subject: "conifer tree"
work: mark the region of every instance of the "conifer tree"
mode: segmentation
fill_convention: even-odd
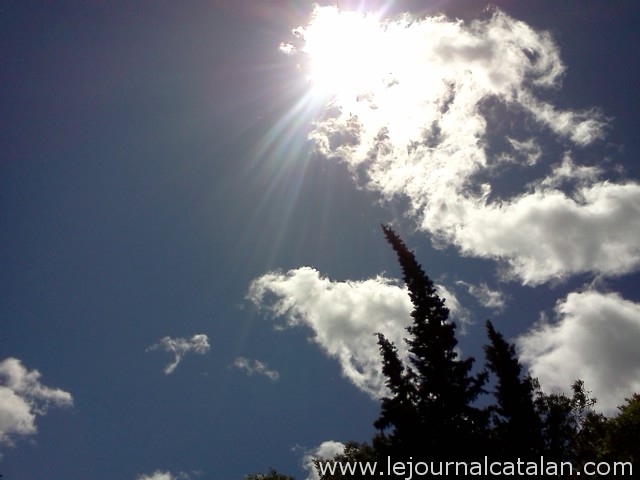
[[[379,333],[378,342],[383,359],[383,372],[387,378],[386,384],[392,395],[382,400],[381,413],[374,425],[380,432],[373,443],[382,453],[404,456],[414,455],[442,460],[452,459],[459,460],[477,458],[482,447],[479,437],[485,433],[487,416],[485,411],[474,406],[474,402],[481,392],[486,379],[485,372],[472,376],[470,372],[473,364],[474,358],[459,359],[456,349],[455,324],[449,321],[449,311],[437,293],[433,283],[416,260],[414,255],[390,227],[382,225],[384,235],[396,253],[402,269],[404,281],[414,308],[411,314],[413,322],[407,329],[409,337],[406,341],[409,352],[408,366],[399,356],[395,346]]]
[[[481,461],[486,454],[493,460],[510,462],[534,460],[540,455],[548,462],[571,462],[579,469],[587,460],[630,461],[637,467],[640,455],[638,447],[640,416],[640,395],[635,395],[621,408],[618,416],[610,420],[592,410],[595,400],[590,397],[581,380],[573,384],[571,397],[561,393],[543,394],[536,379],[524,373],[514,347],[487,321],[489,344],[485,346],[486,367],[496,378],[493,394],[496,403],[480,409],[475,403],[487,380],[487,371],[472,375],[473,358],[460,359],[456,350],[455,324],[449,321],[449,310],[413,254],[391,228],[383,225],[383,234],[397,255],[413,307],[411,325],[407,327],[408,360],[401,358],[395,345],[381,333],[376,333],[389,395],[382,399],[380,416],[373,422],[378,431],[371,442],[347,442],[344,452],[331,459],[316,459],[316,471],[322,480],[344,480],[372,478],[359,471],[328,470],[322,467],[333,462],[348,464],[376,461],[379,466],[386,465],[388,458],[395,462],[405,462],[412,456],[414,462],[460,462]],[[294,480],[272,469],[268,473],[245,476],[245,480]]]
[[[541,421],[535,407],[536,381],[528,375],[522,376],[522,367],[517,357],[514,345],[506,342],[501,334],[495,330],[491,322],[487,321],[486,326],[490,344],[484,346],[488,370],[494,374],[496,378],[495,388],[493,394],[497,402],[496,405],[490,407],[492,424],[492,455],[503,459],[512,460],[517,458],[526,459],[537,458],[542,452]]]

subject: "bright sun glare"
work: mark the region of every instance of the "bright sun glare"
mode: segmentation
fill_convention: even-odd
[[[426,98],[438,98],[443,95],[442,72],[431,62],[420,61],[413,46],[425,40],[410,30],[406,19],[383,20],[384,12],[368,13],[353,11],[342,11],[335,7],[322,7],[316,6],[307,25],[297,28],[292,32],[299,38],[294,44],[281,44],[280,48],[284,53],[293,54],[303,59],[300,66],[308,80],[310,88],[304,98],[306,106],[331,105],[364,121],[371,132],[387,127],[388,133],[397,142],[406,142],[433,121],[419,104]]]
[[[385,48],[384,33],[384,26],[375,14],[350,11],[341,11],[336,7],[315,8],[309,26],[296,29],[294,33],[305,42],[300,51],[306,54],[308,61],[306,68],[312,88],[320,95],[332,95],[343,98],[349,96],[364,94],[376,88],[383,76],[384,63],[380,59]]]

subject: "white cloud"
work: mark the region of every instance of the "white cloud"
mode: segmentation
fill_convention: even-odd
[[[507,199],[493,196],[491,183],[476,180],[483,174],[492,173],[492,181],[500,181],[494,166],[501,165],[500,174],[504,176],[509,168],[525,169],[539,164],[544,152],[542,137],[583,148],[604,137],[606,121],[596,109],[571,110],[559,108],[540,97],[549,89],[559,90],[565,70],[558,47],[547,32],[539,32],[497,10],[490,18],[468,24],[441,16],[421,19],[405,18],[379,23],[377,28],[385,46],[370,59],[376,65],[356,67],[369,72],[367,81],[344,92],[339,90],[323,117],[316,122],[311,135],[321,155],[346,162],[356,178],[387,200],[399,197],[408,199],[408,212],[420,227],[441,244],[452,243],[466,255],[496,259],[508,266],[509,276],[533,285],[583,272],[617,276],[640,268],[640,184],[629,181],[614,183],[601,179],[603,172],[596,168],[585,166],[566,155],[560,167]],[[540,137],[514,138],[512,131],[496,132],[489,129],[500,117],[539,125]],[[304,43],[310,34],[315,44],[323,15],[317,14],[307,27],[297,28],[300,46],[287,48],[289,53],[313,58],[314,50]],[[342,69],[338,78],[346,77],[361,61],[324,67]],[[502,147],[490,144],[495,136],[506,139]],[[499,113],[492,112],[488,105],[494,105]]]
[[[437,296],[444,300],[449,311],[449,319],[452,321],[457,322],[464,328],[464,325],[471,322],[471,314],[468,309],[461,304],[452,290],[440,284],[436,284],[435,287]],[[459,331],[463,334],[464,330]]]
[[[334,457],[339,454],[343,453],[345,446],[343,443],[330,440],[323,442],[316,448],[306,452],[302,460],[303,466],[309,473],[307,480],[319,480],[320,478],[314,464],[314,459],[329,459]]]
[[[269,368],[267,364],[255,359],[251,360],[245,357],[241,356],[234,360],[233,366],[243,371],[250,376],[255,373],[266,377],[272,381],[278,380],[280,375],[278,371]]]
[[[190,475],[184,472],[179,472],[175,474],[168,471],[162,471],[158,470],[151,474],[141,475],[135,479],[138,480],[187,480],[192,479]]]
[[[199,354],[204,354],[209,351],[210,347],[208,342],[208,338],[206,334],[196,334],[189,338],[172,338],[168,336],[161,339],[155,344],[147,348],[146,351],[161,349],[174,354],[174,361],[168,364],[164,370],[165,374],[169,374],[173,373],[185,354],[192,352]]]
[[[396,345],[401,356],[406,357],[407,351],[404,339],[407,335],[406,328],[410,323],[412,306],[406,289],[393,280],[382,276],[360,281],[333,281],[320,275],[318,271],[310,267],[302,267],[285,273],[271,272],[257,278],[250,285],[248,297],[255,305],[286,321],[284,326],[306,325],[313,331],[312,341],[319,345],[328,356],[339,360],[343,375],[359,388],[376,399],[386,395],[385,378],[381,372],[381,361],[375,333],[380,332]],[[461,307],[452,293],[441,286],[437,286],[438,293],[446,298],[447,305],[458,318],[464,318],[468,313]]]
[[[596,407],[607,413],[614,413],[618,405],[634,392],[640,392],[640,353],[638,349],[640,342],[640,304],[626,300],[614,293],[599,293],[592,290],[579,293],[571,293],[556,305],[556,321],[552,323],[542,321],[517,340],[521,360],[528,365],[533,376],[538,377],[545,391],[561,390],[568,391],[571,384],[578,379],[584,380],[586,389],[592,391],[598,402]]]
[[[517,162],[520,163],[524,163],[528,165],[536,165],[542,154],[542,150],[539,144],[533,138],[523,141],[519,141],[513,138],[506,137],[509,143],[517,155],[524,158],[524,162]]]
[[[612,184],[604,182],[577,188],[573,198],[558,190],[542,188],[502,204],[477,204],[465,198],[444,202],[445,210],[434,215],[435,222],[447,222],[450,227],[444,234],[461,247],[463,252],[480,256],[506,259],[512,273],[527,284],[539,284],[553,278],[563,279],[566,275],[590,271],[600,274],[618,275],[636,270],[640,264],[640,186],[636,184]],[[436,217],[446,217],[443,221]]]
[[[0,445],[13,446],[16,438],[32,436],[37,432],[36,423],[36,417],[45,414],[51,407],[61,407],[70,406],[74,403],[71,394],[58,388],[49,388],[40,383],[40,373],[36,370],[28,371],[18,359],[9,357],[0,362]]]
[[[318,271],[310,267],[303,267],[284,273],[272,272],[255,279],[250,285],[248,297],[254,304],[285,320],[285,326],[307,325],[313,332],[312,340],[320,346],[330,357],[337,358],[341,364],[343,375],[359,388],[377,398],[385,394],[384,377],[380,370],[381,362],[374,333],[381,332],[402,351],[404,347],[405,328],[410,320],[411,303],[404,289],[391,280],[380,276],[370,280],[337,282],[321,277]]]
[[[137,480],[174,480],[175,477],[169,472],[167,472],[157,471],[149,475],[142,475],[138,477],[137,476]]]
[[[499,312],[504,310],[506,302],[505,296],[502,291],[493,290],[484,282],[477,285],[470,284],[463,281],[458,281],[457,284],[465,286],[471,295],[475,297],[481,305]]]
[[[534,184],[534,187],[555,188],[562,186],[568,183],[575,183],[582,186],[588,186],[598,179],[603,172],[601,168],[593,166],[576,166],[570,155],[566,154],[561,163],[553,168],[551,174],[540,181]]]

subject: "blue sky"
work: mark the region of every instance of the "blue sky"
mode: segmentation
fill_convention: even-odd
[[[438,285],[457,322],[461,352],[481,363],[487,317],[518,346],[522,358],[547,391],[564,388],[581,377],[607,414],[640,386],[640,291],[640,180],[638,131],[640,106],[639,6],[633,1],[495,2],[492,11],[481,1],[342,2],[337,9],[300,1],[260,2],[242,1],[66,2],[9,2],[1,6],[0,307],[0,473],[7,479],[232,479],[273,467],[305,479],[304,456],[335,452],[345,440],[370,440],[383,389],[373,332],[382,331],[400,345],[410,306],[392,250],[385,244],[379,224],[391,223]]]

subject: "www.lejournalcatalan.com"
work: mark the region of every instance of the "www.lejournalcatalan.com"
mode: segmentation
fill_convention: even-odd
[[[454,475],[459,476],[483,476],[516,475],[529,476],[548,475],[552,476],[579,475],[591,476],[600,475],[633,476],[633,467],[631,462],[586,462],[580,469],[576,468],[569,462],[558,462],[546,461],[543,456],[536,461],[525,461],[518,459],[512,462],[506,461],[492,461],[486,456],[483,461],[466,462],[414,461],[410,456],[409,461],[399,462],[387,457],[387,464],[375,462],[339,462],[325,461],[318,464],[318,472],[321,476],[330,475],[360,475],[367,476],[372,475],[393,477],[408,480],[418,477],[429,475],[438,476]]]

